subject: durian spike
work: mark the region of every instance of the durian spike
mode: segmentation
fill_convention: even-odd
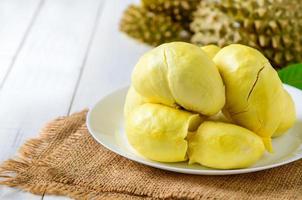
[[[302,5],[300,0],[252,0],[248,1],[232,0],[221,0],[217,1],[209,0],[202,0],[194,14],[194,19],[190,26],[193,35],[191,41],[199,45],[216,44],[221,47],[233,43],[241,43],[255,48],[261,51],[270,61],[275,68],[284,67],[291,63],[302,62],[302,38],[299,36],[302,29]]]
[[[189,24],[193,19],[193,13],[196,9],[200,1],[201,0],[142,0],[142,3],[145,8],[156,13],[161,13],[169,16],[175,21],[179,22],[184,26],[188,28],[189,28]]]
[[[180,23],[175,22],[168,16],[161,14],[156,14],[142,7],[134,5],[130,5],[125,11],[120,22],[120,30],[128,35],[133,38],[142,42],[155,46],[166,42],[177,41],[188,41],[191,34],[183,28]]]

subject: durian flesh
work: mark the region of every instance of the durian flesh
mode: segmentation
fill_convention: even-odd
[[[235,44],[222,48],[213,59],[217,66],[224,81],[226,89],[226,104],[223,112],[233,120],[237,124],[247,128],[253,131],[263,138],[266,148],[270,151],[272,151],[270,138],[277,129],[281,121],[280,113],[283,113],[283,89],[282,84],[276,72],[272,67],[267,59],[258,51],[252,48],[242,45]]]
[[[289,94],[285,91],[277,74],[268,61],[260,52],[252,48],[238,44],[230,45],[221,49],[213,45],[199,47],[180,42],[175,42],[159,46],[144,55],[137,64],[132,75],[132,85],[128,92],[124,109],[126,120],[126,131],[129,142],[140,154],[152,160],[163,162],[177,162],[189,159],[191,163],[198,163],[209,167],[221,169],[231,169],[248,167],[257,161],[263,154],[265,147],[272,152],[271,138],[281,135],[293,125],[296,119],[294,103]],[[199,125],[204,119],[209,120]],[[199,114],[206,115],[201,117]]]
[[[196,130],[201,122],[201,118],[198,114],[194,114],[165,106],[163,105],[146,103],[140,106],[138,106],[132,110],[126,119],[126,131],[129,142],[140,154],[149,159],[162,162],[177,162],[186,160],[188,156],[186,156],[188,144],[186,139],[188,132]]]
[[[147,102],[141,95],[137,93],[133,87],[134,86],[130,86],[127,93],[124,106],[124,115],[126,119],[134,109],[138,106],[143,104]]]
[[[220,49],[221,48],[216,45],[205,45],[207,46],[202,46],[201,49],[208,55],[210,59],[213,59],[215,55],[219,52]]]
[[[200,113],[204,115],[212,115],[218,113],[224,105],[225,101],[225,95],[224,86],[220,75],[214,63],[202,49],[192,44],[181,42],[174,42],[161,45],[148,52],[141,57],[136,65],[132,74],[132,83],[136,91],[144,97],[147,101],[154,103],[158,103],[174,107],[180,106],[189,111],[192,111]]]
[[[284,98],[283,105],[283,110],[281,114],[281,121],[277,129],[273,135],[273,137],[277,137],[282,135],[285,134],[288,129],[292,127],[296,120],[296,114],[294,102],[289,94],[286,90],[284,90],[283,95],[283,100]]]
[[[248,167],[253,164],[263,155],[265,148],[263,143],[260,137],[247,129],[241,127],[236,125],[226,123],[218,122],[204,121],[200,126],[195,134],[190,135],[189,140],[189,148],[188,152],[190,164],[194,163],[198,163],[205,166],[214,168],[223,169],[228,169],[243,168]]]

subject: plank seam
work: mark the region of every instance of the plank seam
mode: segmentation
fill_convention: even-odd
[[[40,1],[37,7],[34,12],[29,24],[25,31],[25,32],[21,40],[20,44],[19,44],[15,53],[13,56],[12,60],[5,74],[3,79],[0,84],[0,91],[1,91],[13,68],[21,50],[34,24],[36,20],[38,15],[39,15],[40,11],[44,4],[45,0],[40,0]]]
[[[80,84],[81,79],[85,69],[89,54],[90,54],[91,47],[94,40],[95,36],[101,16],[102,11],[104,7],[106,1],[99,1],[101,2],[98,8],[94,23],[88,43],[84,56],[81,66],[79,76],[78,76],[74,91],[73,92],[72,96],[67,113],[67,115],[70,115],[71,110]]]

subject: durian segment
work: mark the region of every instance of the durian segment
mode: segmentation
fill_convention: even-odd
[[[154,46],[167,42],[176,41],[189,41],[190,33],[183,26],[183,25],[178,22],[174,22],[172,18],[162,13],[154,13],[143,7],[138,6],[134,5],[130,5],[124,12],[120,22],[120,30],[128,35],[133,38],[141,42],[147,43]]]
[[[170,106],[175,106],[175,101],[169,87],[168,78],[168,68],[166,60],[165,51],[165,45],[160,45],[162,46],[157,47],[146,53],[140,58],[134,69],[132,73],[132,84],[136,91],[145,98],[154,103],[161,103]]]
[[[170,43],[167,43],[153,49],[142,56],[136,65],[132,74],[132,83],[136,91],[150,102],[155,103],[159,103],[173,107],[181,106],[187,110],[197,112],[206,115],[213,115],[220,111],[225,102],[225,89],[220,75],[217,68],[214,63],[201,48],[191,44],[182,42],[174,42]]]
[[[283,87],[276,71],[272,67],[267,59],[258,51],[252,48],[242,45],[235,44],[222,48],[213,59],[219,69],[226,88],[226,104],[224,110],[225,113],[237,124],[247,128],[263,137],[267,149],[272,152],[270,138],[277,129],[280,123],[281,119],[280,113],[283,113]]]
[[[168,77],[170,89],[177,104],[189,110],[201,113],[205,115],[212,115],[217,113],[224,106],[225,100],[225,94],[223,82],[217,68],[211,59],[202,51],[197,46],[186,43],[177,42],[168,44],[165,50],[167,66],[168,66]]]
[[[281,121],[277,129],[273,135],[273,137],[277,137],[282,135],[286,133],[287,130],[293,126],[296,120],[296,114],[295,105],[291,97],[287,91],[285,89],[283,94],[284,96],[283,108],[283,112],[281,112],[282,118],[281,116]]]
[[[215,55],[219,52],[220,49],[221,48],[216,45],[205,45],[207,46],[202,46],[201,49],[211,58],[209,59],[213,59]]]
[[[137,150],[140,154],[149,159],[162,162],[175,162],[187,160],[186,154],[188,145],[186,139],[188,131],[195,131],[203,119],[198,114],[194,114],[184,111],[168,107],[163,105],[146,103],[134,109],[126,120],[126,131],[128,139],[133,148]]]
[[[228,123],[232,123],[232,122],[231,118],[229,118],[226,116],[225,115],[221,110],[220,112],[207,118],[206,120],[210,121],[223,122]]]
[[[194,14],[194,19],[190,26],[193,33],[191,40],[193,43],[201,45],[214,44],[221,46],[228,45],[234,43],[241,43],[259,49],[268,58],[274,67],[283,67],[290,63],[296,63],[302,61],[302,41],[300,34],[302,27],[302,15],[301,13],[302,5],[300,0],[279,0],[275,1],[269,0],[251,0],[247,1],[229,0],[221,0],[217,1],[209,0],[201,0],[197,10]]]
[[[142,104],[147,102],[141,95],[137,93],[133,87],[134,86],[130,86],[127,93],[124,106],[124,115],[125,117],[129,116],[129,115],[137,106],[142,105]]]
[[[260,159],[264,152],[265,148],[263,143],[260,137],[254,133],[249,130],[239,126],[231,124],[221,122],[217,122],[205,121],[200,126],[195,134],[191,134],[188,140],[189,142],[189,147],[188,151],[189,159],[189,164],[196,163],[209,167],[219,169],[230,169],[245,168],[250,166]]]

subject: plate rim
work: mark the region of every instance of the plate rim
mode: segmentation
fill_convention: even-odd
[[[270,169],[288,164],[296,161],[302,159],[302,153],[290,159],[285,160],[285,161],[269,165],[262,166],[258,167],[239,169],[222,170],[218,169],[198,169],[180,168],[172,166],[168,166],[164,165],[160,162],[155,161],[150,162],[147,160],[138,159],[134,158],[128,156],[124,153],[111,148],[105,143],[97,138],[89,122],[91,122],[92,112],[97,106],[100,102],[114,94],[118,93],[130,87],[129,84],[128,86],[124,86],[116,89],[112,91],[105,95],[94,104],[90,106],[88,112],[86,116],[86,124],[89,134],[100,144],[107,149],[125,158],[141,164],[164,170],[180,173],[186,174],[205,175],[231,175],[249,173],[266,170],[266,169]],[[297,91],[302,93],[300,90],[292,86],[282,83],[287,87],[289,87]],[[152,162],[157,162],[153,164]],[[164,164],[169,164],[168,162]]]

